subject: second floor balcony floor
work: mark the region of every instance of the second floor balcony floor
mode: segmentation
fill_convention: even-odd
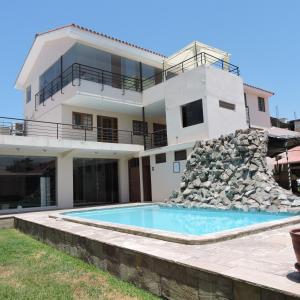
[[[112,144],[137,145],[141,145],[146,150],[160,147],[167,146],[167,136],[166,127],[164,126],[158,128],[153,132],[148,132],[146,126],[140,126],[131,130],[119,129],[115,118],[102,117],[101,122],[95,126],[86,118],[83,123],[75,121],[71,124],[41,121],[27,120],[18,118],[0,117],[0,135],[34,137],[44,137],[59,140],[71,140]],[[146,124],[148,123],[140,121],[140,124]],[[98,148],[101,149],[100,143]]]

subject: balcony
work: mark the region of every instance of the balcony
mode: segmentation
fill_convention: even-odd
[[[38,105],[43,104],[48,99],[53,97],[59,91],[63,92],[63,88],[70,84],[73,86],[80,86],[82,81],[87,81],[99,84],[102,92],[107,85],[114,88],[121,89],[123,94],[127,90],[140,93],[144,90],[168,80],[176,76],[202,65],[209,65],[239,76],[240,72],[238,67],[224,60],[205,52],[200,52],[178,63],[173,64],[156,75],[143,79],[131,77],[119,74],[77,63],[73,64],[61,73],[61,74],[42,89],[35,95],[35,109],[37,110]]]
[[[167,139],[166,130],[162,130],[151,133],[136,132],[125,130],[109,128],[96,127],[85,125],[70,124],[39,121],[28,120],[16,118],[0,117],[0,135],[39,137],[47,137],[55,139],[59,139],[95,142],[104,143],[125,144],[140,145],[144,146],[144,149],[150,149],[165,146],[167,145]]]

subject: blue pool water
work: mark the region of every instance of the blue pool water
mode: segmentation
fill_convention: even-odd
[[[284,213],[248,212],[244,212],[232,210],[192,209],[176,208],[162,207],[158,205],[148,205],[144,206],[104,209],[79,211],[75,211],[66,213],[64,215],[86,219],[141,227],[151,229],[156,229],[184,234],[201,235],[223,231],[231,229],[243,227],[259,223],[283,219],[294,215],[292,214]]]

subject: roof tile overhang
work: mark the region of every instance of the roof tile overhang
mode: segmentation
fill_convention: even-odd
[[[258,93],[266,94],[269,97],[274,95],[275,93],[258,87],[245,83],[244,84],[244,89],[247,90],[252,91]]]
[[[142,53],[147,56],[151,57],[157,61],[161,61],[162,62],[165,56],[161,54],[156,52],[139,46],[116,38],[110,36],[72,23],[67,25],[56,28],[45,32],[37,33],[34,40],[32,45],[28,52],[28,53],[23,64],[16,80],[15,87],[19,89],[23,88],[30,68],[34,63],[43,45],[46,41],[51,40],[51,36],[55,40],[54,36],[58,37],[59,36],[63,37],[63,35],[72,35],[72,33],[85,34],[91,36],[91,35],[97,38],[106,40],[115,43],[116,47],[119,45],[126,47],[123,49],[131,49],[137,51],[142,55]]]
[[[98,32],[76,24],[72,23],[73,24],[70,24],[53,29],[45,32],[39,33],[36,34],[36,38],[42,35],[43,35],[59,30],[66,28],[75,28],[85,32],[91,33],[96,35],[99,36],[115,41],[125,45],[128,46],[144,51],[160,56],[164,58],[167,57],[164,55],[149,49],[133,44],[111,36],[107,35],[103,33]]]

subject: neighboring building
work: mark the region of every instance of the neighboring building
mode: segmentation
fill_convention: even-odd
[[[295,119],[297,120],[293,120],[289,121],[289,126],[291,131],[292,130],[298,132],[300,132],[300,119]]]
[[[274,170],[275,178],[281,186],[285,188],[289,188],[289,172],[290,171],[291,181],[291,187],[293,191],[294,192],[299,193],[300,191],[300,186],[298,183],[300,179],[300,146],[295,147],[288,150],[288,159],[285,152],[278,155],[276,160],[272,163],[274,163]],[[288,170],[288,163],[290,169]]]
[[[55,207],[64,208],[83,205],[136,201],[160,201],[166,198],[179,183],[188,156],[197,140],[215,138],[239,129],[252,128],[270,128],[269,98],[273,93],[245,84],[239,75],[239,68],[229,62],[230,54],[195,41],[169,57],[72,24],[37,35],[16,81],[16,88],[22,91],[24,96],[24,120],[3,118],[0,136],[0,209],[32,207]]]
[[[248,121],[251,127],[256,128],[267,128],[271,127],[270,117],[269,104],[269,98],[275,93],[268,91],[264,90],[260,88],[244,83],[244,94],[245,104],[247,108],[248,112]]]

